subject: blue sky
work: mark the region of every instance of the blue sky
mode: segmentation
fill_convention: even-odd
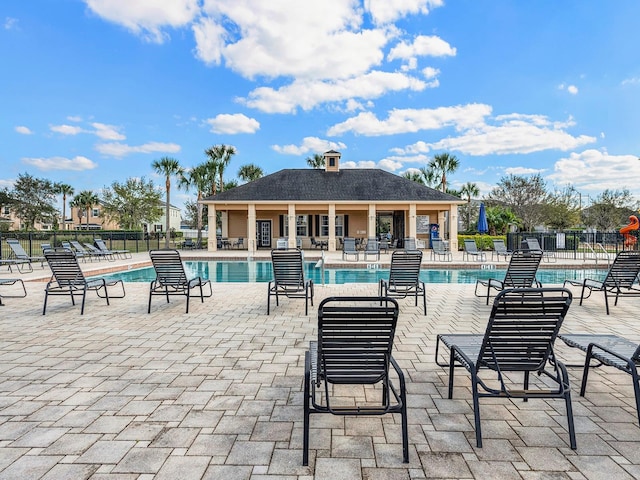
[[[176,157],[185,168],[205,162],[204,149],[216,144],[234,145],[238,151],[225,173],[225,179],[236,178],[240,165],[256,163],[268,174],[284,168],[306,168],[306,157],[334,148],[342,153],[342,167],[381,168],[398,174],[425,166],[433,155],[446,151],[459,157],[461,167],[449,180],[454,188],[474,181],[485,195],[504,175],[541,173],[551,188],[572,184],[587,200],[607,189],[627,188],[640,199],[640,40],[637,25],[640,1],[605,2],[593,0],[541,1],[503,0],[326,0],[315,2],[296,0],[4,0],[0,5],[0,106],[0,186],[10,187],[19,174],[25,173],[97,192],[114,181],[144,176],[161,186],[165,182],[152,171],[151,162],[164,156]],[[179,205],[196,194],[172,190],[172,203]]]

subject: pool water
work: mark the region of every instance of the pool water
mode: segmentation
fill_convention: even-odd
[[[246,262],[240,261],[185,261],[185,270],[188,278],[199,276],[217,283],[222,282],[270,282],[273,278],[271,262],[267,261]],[[493,269],[478,268],[474,269],[422,269],[420,276],[425,283],[474,283],[479,279],[497,278],[503,280],[506,269]],[[327,268],[324,272],[324,283],[331,284],[362,283],[377,283],[381,279],[389,279],[389,269],[374,268],[332,269]],[[589,269],[539,269],[537,279],[544,285],[553,284],[562,284],[566,278],[579,281],[585,278],[602,280],[607,270]],[[154,267],[148,267],[104,275],[106,279],[119,279],[125,282],[149,282],[155,279]],[[321,269],[315,267],[315,263],[305,263],[305,276],[318,284],[323,284]]]

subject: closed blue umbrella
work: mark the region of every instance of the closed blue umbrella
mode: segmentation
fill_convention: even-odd
[[[484,203],[481,203],[480,206],[478,221],[477,229],[479,233],[487,233],[489,229],[488,227],[488,223],[486,215],[485,207]]]

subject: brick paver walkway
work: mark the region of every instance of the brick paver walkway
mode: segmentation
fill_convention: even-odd
[[[444,332],[481,332],[490,308],[473,295],[473,285],[428,285],[428,314],[425,318],[411,300],[403,300],[394,354],[408,378],[410,465],[402,464],[399,417],[352,417],[312,416],[310,466],[302,467],[302,388],[304,351],[316,333],[314,309],[305,317],[303,300],[285,299],[266,316],[266,284],[213,284],[214,297],[192,303],[189,314],[184,314],[184,298],[172,297],[170,305],[155,297],[151,314],[146,313],[148,284],[126,283],[127,296],[108,305],[91,292],[83,315],[64,297],[51,297],[46,316],[42,316],[43,283],[27,282],[27,299],[5,299],[6,306],[0,308],[0,479],[116,479],[303,480],[385,480],[435,478],[562,479],[640,479],[640,434],[630,376],[611,369],[594,369],[585,398],[578,396],[581,368],[571,369],[578,450],[569,449],[564,404],[562,400],[482,400],[484,449],[476,449],[468,375],[459,371],[453,400],[446,399],[447,372],[434,363],[435,335]],[[640,342],[639,299],[623,298],[607,317],[602,297],[596,294],[581,306],[573,302],[563,332],[613,332]],[[355,284],[316,286],[316,307],[322,298],[334,295],[376,295],[376,285]],[[559,355],[571,363],[579,363],[583,357],[558,342]]]

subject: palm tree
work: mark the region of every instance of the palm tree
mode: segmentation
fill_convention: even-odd
[[[74,188],[68,184],[62,183],[56,184],[56,190],[58,194],[62,194],[63,198],[62,221],[63,219],[63,230],[67,230],[66,225],[66,206],[67,196],[70,196],[74,194]]]
[[[420,174],[422,175],[422,179],[421,183],[432,188],[437,187],[438,180],[435,173],[433,170],[434,169],[422,167],[420,170]]]
[[[169,248],[170,240],[170,233],[169,229],[170,225],[170,202],[171,176],[181,176],[183,171],[183,170],[178,161],[170,157],[163,157],[159,160],[154,160],[152,164],[153,169],[159,174],[165,175],[166,197],[166,203],[165,222],[166,226],[165,239],[165,248]]]
[[[242,180],[246,182],[250,182],[256,180],[264,175],[262,168],[254,164],[248,164],[240,167],[238,173],[238,177]]]
[[[197,210],[197,240],[199,246],[202,240],[203,206],[201,202],[203,194],[209,188],[211,180],[210,177],[210,173],[206,163],[197,166],[182,174],[180,177],[178,186],[187,190],[193,187],[197,190],[197,202],[196,206]]]
[[[407,171],[402,174],[403,179],[404,178],[413,181],[420,184],[424,184],[424,182],[422,176],[418,173],[414,171]]]
[[[95,205],[99,204],[99,197],[93,192],[89,190],[84,190],[75,196],[73,201],[75,206],[80,209],[84,209],[86,218],[86,230],[89,231],[89,212]],[[81,220],[80,212],[78,215]]]
[[[467,200],[467,230],[471,229],[471,207],[470,205],[472,197],[476,197],[479,195],[480,191],[476,183],[468,182],[461,187],[460,192],[461,196],[465,196]]]
[[[308,166],[314,169],[320,169],[325,167],[325,159],[323,155],[315,153],[312,157],[307,157],[306,160]]]
[[[81,201],[81,198],[77,195],[75,196],[74,196],[70,202],[70,207],[73,208],[77,208],[77,212],[79,223],[79,227],[80,227],[82,223],[83,211],[84,206]]]
[[[459,168],[460,163],[456,156],[446,153],[445,153],[435,155],[428,165],[428,166],[440,180],[439,185],[443,193],[447,191],[447,174],[452,173]]]
[[[217,169],[219,176],[219,181],[220,191],[224,191],[224,186],[223,175],[224,171],[230,162],[232,156],[236,154],[236,150],[235,147],[222,144],[220,145],[215,145],[205,151],[206,155],[217,164]]]

